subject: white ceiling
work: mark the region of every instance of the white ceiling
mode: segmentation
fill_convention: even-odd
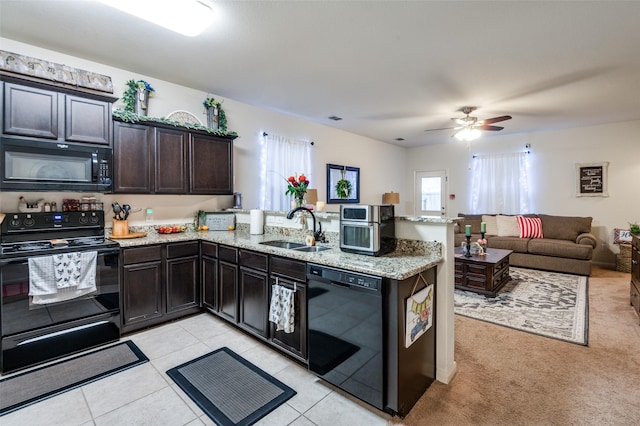
[[[476,106],[479,119],[508,114],[514,119],[497,124],[506,127],[502,132],[484,132],[483,137],[566,128],[640,119],[640,1],[234,1],[214,1],[219,15],[215,25],[196,38],[185,37],[134,18],[94,1],[72,1],[0,0],[0,36],[118,67],[384,141],[406,147],[450,142],[451,130],[423,131],[452,125],[450,118],[463,116],[457,109],[467,105]],[[342,116],[343,121],[329,121],[328,116]]]

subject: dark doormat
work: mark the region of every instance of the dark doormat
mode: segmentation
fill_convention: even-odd
[[[225,347],[168,370],[167,373],[188,396],[214,421],[220,425],[251,425],[263,417],[296,394],[292,389],[227,348]]]
[[[118,344],[103,348],[49,365],[32,370],[4,379],[0,380],[0,416],[67,391],[148,361],[148,359],[133,342],[127,341]]]

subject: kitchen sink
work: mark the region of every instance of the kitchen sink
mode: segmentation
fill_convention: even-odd
[[[330,247],[320,246],[305,246],[303,247],[296,248],[293,250],[297,251],[304,252],[319,252],[330,249]]]
[[[284,240],[274,240],[272,241],[267,241],[259,243],[259,244],[271,246],[280,248],[291,249],[296,249],[301,248],[306,246],[302,243],[298,243]]]

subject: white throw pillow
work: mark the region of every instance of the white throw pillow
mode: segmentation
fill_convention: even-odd
[[[519,237],[520,233],[516,215],[515,216],[496,215],[497,220],[498,236],[510,236]]]
[[[498,235],[498,232],[497,219],[495,215],[482,215],[482,222],[486,222],[486,235]]]

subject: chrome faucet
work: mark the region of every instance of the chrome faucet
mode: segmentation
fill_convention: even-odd
[[[293,209],[286,215],[287,219],[293,219],[294,214],[299,211],[302,210],[309,212],[311,214],[313,221],[313,233],[315,241],[324,242],[324,236],[322,232],[321,222],[317,221],[319,228],[316,232],[316,218],[312,210],[302,206]]]

